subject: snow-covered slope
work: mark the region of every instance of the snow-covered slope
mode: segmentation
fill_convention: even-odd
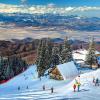
[[[12,79],[8,82],[4,84],[3,85],[3,86],[6,85],[4,86],[9,85],[13,85],[14,84],[15,85],[26,84],[26,82],[30,82],[30,79],[31,80],[36,79],[37,79],[38,75],[37,70],[35,65],[31,66],[30,66],[28,70],[27,70],[21,74]],[[26,80],[28,80],[29,80],[29,81],[24,82]],[[25,80],[24,80],[24,79],[25,79]],[[2,85],[1,85],[1,86],[2,86]]]
[[[22,99],[27,100],[29,100],[29,98],[34,98],[31,100],[34,100],[35,97],[28,97],[28,95],[30,95],[39,92],[39,95],[38,93],[39,97],[40,97],[42,93],[45,93],[42,90],[43,85],[45,85],[47,89],[48,92],[49,90],[48,94],[50,93],[50,89],[52,86],[57,88],[58,87],[62,85],[63,84],[65,84],[65,81],[58,81],[50,79],[47,77],[42,77],[41,80],[36,76],[38,76],[37,69],[35,65],[31,65],[33,66],[30,66],[28,70],[27,70],[21,74],[15,77],[6,83],[1,85],[0,86],[0,91],[3,91],[0,94],[0,100],[6,100],[10,98],[10,100],[24,100]],[[70,80],[66,81],[69,82],[70,82]],[[20,90],[17,89],[20,87]],[[24,97],[22,96],[25,95]],[[27,88],[28,86],[28,90]]]
[[[77,77],[74,79],[70,79],[65,81],[58,81],[50,79],[47,77],[42,77],[42,79],[41,80],[37,78],[37,75],[36,66],[30,66],[30,68],[28,70],[21,74],[17,76],[11,80],[9,82],[2,85],[0,85],[0,100],[99,100],[100,92],[100,87],[95,87],[93,83],[92,84],[93,77],[98,78],[100,77],[100,69],[80,75],[80,79],[79,77]],[[79,79],[81,83],[81,85],[80,92],[73,92],[73,88],[72,88],[74,83],[75,83],[75,79]],[[54,93],[51,93],[51,87],[54,87]],[[43,91],[42,86],[45,85],[46,89],[47,90]],[[18,90],[18,86],[20,86],[20,90]],[[27,88],[28,85],[28,90]]]
[[[76,59],[83,60],[84,62],[85,58],[86,54],[87,54],[87,50],[83,49],[81,49],[73,51],[73,58]]]
[[[73,57],[76,61],[78,63],[84,63],[86,56],[86,54],[89,52],[85,49],[80,49],[73,51]],[[100,54],[100,52],[96,51],[95,54]]]
[[[73,93],[72,91],[73,91],[72,87],[75,82],[75,80],[74,80],[68,85],[66,85],[66,89],[68,86],[69,88],[70,86],[69,91],[64,92],[67,94],[67,93],[69,94],[65,96],[71,96],[71,98],[76,98],[76,100],[80,99],[81,100],[99,100],[100,92],[100,87],[99,86],[95,86],[95,84],[93,82],[93,77],[98,78],[99,78],[100,81],[100,69],[96,70],[98,71],[94,71],[90,72],[80,75],[80,79],[81,87],[80,92]],[[63,90],[65,88],[64,86]],[[76,79],[78,78],[77,76]]]

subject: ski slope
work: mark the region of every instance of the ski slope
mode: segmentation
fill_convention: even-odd
[[[37,71],[36,66],[32,65],[34,66],[30,66],[30,68],[26,71],[12,79],[8,82],[4,84],[0,85],[0,100],[100,100],[99,98],[100,94],[100,87],[95,87],[93,83],[92,82],[94,76],[99,78],[100,76],[100,69],[80,75],[80,80],[81,84],[80,92],[73,92],[73,88],[72,88],[76,78],[77,80],[79,77],[76,77],[74,80],[73,78],[71,79],[60,81],[53,80],[48,77],[42,77],[41,80],[37,78]],[[46,86],[46,90],[44,92],[42,88],[43,84],[44,85]],[[51,87],[54,87],[54,93],[51,93]],[[18,90],[18,88],[20,85],[20,90]],[[28,90],[27,88],[28,85]]]

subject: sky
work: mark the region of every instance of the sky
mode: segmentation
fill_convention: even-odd
[[[32,13],[30,14],[39,13],[43,14],[46,13],[58,13],[62,15],[62,14],[71,15],[85,16],[92,17],[90,16],[94,17],[92,16],[96,17],[100,17],[100,0],[0,0],[0,13],[20,13],[18,12],[23,13]],[[21,6],[24,5],[24,8]],[[28,6],[25,6],[26,5]]]
[[[18,5],[22,4],[20,3],[25,1],[28,3],[26,4],[33,5],[46,5],[51,4],[51,3],[56,5],[57,6],[100,6],[100,0],[0,0],[0,3],[11,4]]]

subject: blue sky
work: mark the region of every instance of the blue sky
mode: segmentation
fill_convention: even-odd
[[[36,5],[46,5],[50,3],[53,3],[58,6],[100,6],[100,0],[27,0],[27,2],[30,6],[31,4]],[[13,4],[21,5],[19,4],[21,4],[20,1],[22,0],[0,0],[0,3]]]

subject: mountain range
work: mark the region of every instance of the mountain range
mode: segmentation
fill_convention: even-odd
[[[64,15],[54,14],[47,13],[49,14],[36,14],[32,15],[34,14],[14,13],[11,14],[7,13],[1,13],[0,16],[0,23],[3,24],[13,24],[19,27],[28,27],[26,26],[30,27],[32,26],[36,27],[47,28],[47,29],[51,28],[51,30],[60,30],[67,29],[72,30],[87,31],[99,31],[100,29],[100,18],[96,17],[81,17],[74,15],[76,16],[72,15],[68,16]]]

